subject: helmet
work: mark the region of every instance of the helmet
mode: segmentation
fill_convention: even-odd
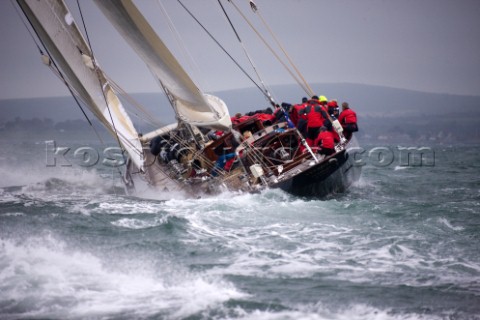
[[[319,97],[319,101],[322,102],[326,102],[329,100],[324,96],[323,95]]]

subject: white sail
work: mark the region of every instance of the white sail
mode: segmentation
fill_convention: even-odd
[[[94,67],[90,48],[84,39],[66,5],[62,0],[17,0],[19,4],[54,61],[65,79],[75,93],[79,96],[92,112],[105,126],[112,134],[117,135],[121,144],[137,167],[143,170],[143,150],[136,130],[121,103],[109,84],[101,70]]]
[[[129,44],[145,62],[167,91],[173,101],[174,107],[180,119],[194,125],[226,129],[231,126],[230,117],[225,103],[217,97],[207,95],[203,95],[153,29],[133,3],[129,0],[95,0],[96,4]]]

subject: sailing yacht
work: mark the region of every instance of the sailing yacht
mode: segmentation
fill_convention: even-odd
[[[232,124],[228,108],[224,101],[219,97],[202,92],[180,64],[140,11],[131,0],[94,0],[99,9],[148,67],[168,99],[177,121],[147,133],[138,132],[128,115],[112,82],[100,67],[97,60],[64,1],[60,0],[16,0],[19,6],[43,46],[42,59],[59,77],[78,101],[85,105],[116,139],[128,157],[123,178],[127,193],[134,196],[143,197],[168,198],[173,193],[187,197],[200,197],[217,194],[224,191],[245,192],[255,192],[268,188],[280,188],[295,195],[310,197],[323,197],[333,193],[344,192],[360,175],[360,167],[355,165],[347,149],[357,144],[355,138],[348,141],[343,137],[341,125],[334,119],[329,119],[341,138],[335,147],[335,154],[322,158],[312,150],[298,130],[288,122],[288,114],[283,117],[285,121],[267,122],[254,116],[240,123]],[[276,105],[269,93],[264,91],[272,104]],[[251,1],[252,9],[258,10],[256,5]],[[211,132],[221,132],[217,136]],[[280,107],[275,111],[283,112]]]

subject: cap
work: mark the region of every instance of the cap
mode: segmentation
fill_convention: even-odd
[[[332,100],[328,102],[327,105],[329,107],[334,108],[338,107],[337,102],[338,101]]]

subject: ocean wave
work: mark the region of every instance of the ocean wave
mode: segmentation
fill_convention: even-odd
[[[442,223],[444,225],[450,229],[456,231],[461,231],[465,230],[465,228],[461,226],[454,226],[445,218],[438,218],[438,222]]]
[[[23,239],[19,241],[0,239],[0,315],[4,318],[91,318],[112,317],[129,315],[134,318],[165,314],[175,318],[187,317],[207,308],[214,307],[230,299],[240,299],[248,296],[235,288],[232,284],[220,279],[192,273],[177,267],[168,265],[159,273],[143,262],[140,267],[129,260],[110,261],[90,252],[86,252],[70,246],[48,232],[45,236]]]
[[[111,222],[112,225],[119,227],[130,229],[145,229],[159,226],[160,225],[167,223],[168,219],[167,217],[159,217],[161,218],[157,218],[150,220],[146,220],[131,218],[124,218]]]
[[[336,308],[329,307],[322,304],[308,305],[298,306],[292,310],[274,311],[264,311],[256,310],[252,312],[248,312],[241,310],[236,311],[238,316],[234,319],[249,320],[347,320],[435,320],[445,319],[441,316],[413,313],[401,313],[395,312],[390,309],[383,309],[363,304],[348,304],[340,303]]]
[[[173,198],[161,201],[133,198],[115,192],[118,186],[106,172],[92,172],[81,175],[43,172],[1,183],[7,185],[0,188],[0,318],[96,318],[299,319],[472,319],[479,311],[476,300],[480,293],[480,262],[477,248],[479,229],[478,199],[479,191],[476,170],[455,168],[440,161],[437,167],[395,171],[390,168],[365,168],[362,178],[344,194],[320,200],[295,197],[280,190],[265,190],[256,194],[224,193],[218,196],[195,199]],[[449,176],[450,172],[464,172],[464,176]]]

